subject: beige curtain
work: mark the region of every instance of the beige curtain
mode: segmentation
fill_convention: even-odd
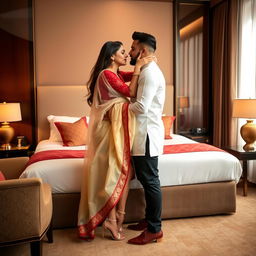
[[[222,147],[229,145],[235,144],[236,136],[236,120],[232,118],[232,100],[236,97],[237,51],[237,32],[238,26],[237,24],[238,0],[226,0],[212,7],[212,71],[213,103],[213,143],[215,146]]]
[[[189,94],[189,108],[182,109],[183,113],[185,117],[183,126],[184,128],[199,127],[203,127],[203,107],[202,109],[203,101],[203,96],[202,71],[202,63],[203,59],[202,55],[203,43],[203,35],[202,30],[198,32],[185,38],[181,37],[180,46],[180,70],[183,70],[180,73],[180,96],[185,96],[186,98]]]

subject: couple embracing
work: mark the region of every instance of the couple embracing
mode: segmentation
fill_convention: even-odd
[[[78,216],[78,229],[80,238],[86,240],[93,240],[95,236],[95,228],[102,223],[103,230],[109,232],[114,240],[124,240],[125,236],[122,226],[125,215],[125,207],[129,189],[129,183],[136,173],[137,178],[141,183],[144,189],[146,205],[145,218],[136,224],[127,226],[130,229],[143,231],[140,235],[129,240],[128,243],[141,245],[160,240],[164,236],[161,227],[161,220],[162,200],[158,170],[158,156],[163,152],[164,130],[161,118],[163,109],[165,94],[165,79],[157,64],[154,54],[156,49],[156,40],[154,36],[141,32],[134,32],[132,36],[133,41],[128,55],[120,41],[108,41],[102,47],[96,63],[92,70],[88,85],[88,96],[87,101],[91,108],[88,135],[88,153],[85,160],[84,171],[81,188],[81,197]],[[126,64],[130,55],[130,64],[135,66],[133,72],[124,72],[118,69]],[[129,86],[125,82],[130,82]]]

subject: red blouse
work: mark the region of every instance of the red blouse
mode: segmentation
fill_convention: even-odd
[[[119,71],[117,76],[114,72],[113,72],[109,70],[103,70],[104,74],[109,83],[112,87],[113,89],[117,91],[123,95],[127,97],[130,97],[130,94],[129,87],[125,82],[131,81],[133,72],[127,72]]]

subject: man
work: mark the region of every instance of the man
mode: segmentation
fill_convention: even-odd
[[[146,202],[145,219],[134,225],[129,225],[128,228],[135,230],[144,230],[139,236],[129,240],[128,243],[137,244],[146,244],[153,241],[158,241],[163,237],[163,233],[161,229],[161,220],[162,198],[158,173],[158,156],[163,153],[164,133],[164,128],[161,120],[165,96],[165,79],[160,69],[156,63],[153,61],[143,67],[140,74],[133,74],[139,75],[137,96],[135,102],[130,105],[130,109],[135,113],[137,118],[136,131],[132,150],[133,160],[137,178],[141,183],[144,189]],[[129,54],[131,58],[131,64],[135,65],[138,56],[144,57],[154,55],[156,48],[156,41],[155,37],[149,34],[140,32],[134,32],[132,36],[133,42]]]

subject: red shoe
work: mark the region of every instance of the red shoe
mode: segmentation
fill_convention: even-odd
[[[95,238],[95,234],[94,231],[89,232],[91,233],[86,234],[84,226],[80,225],[82,226],[78,226],[78,237],[83,240],[88,241],[88,242],[93,240]]]
[[[144,230],[140,235],[136,237],[129,240],[128,239],[128,243],[133,244],[139,245],[143,245],[152,242],[159,242],[161,241],[163,236],[163,232],[161,231],[156,233],[152,233],[147,230]]]
[[[138,231],[142,231],[146,229],[148,225],[147,221],[144,219],[140,221],[136,224],[132,224],[127,226],[127,229]]]

